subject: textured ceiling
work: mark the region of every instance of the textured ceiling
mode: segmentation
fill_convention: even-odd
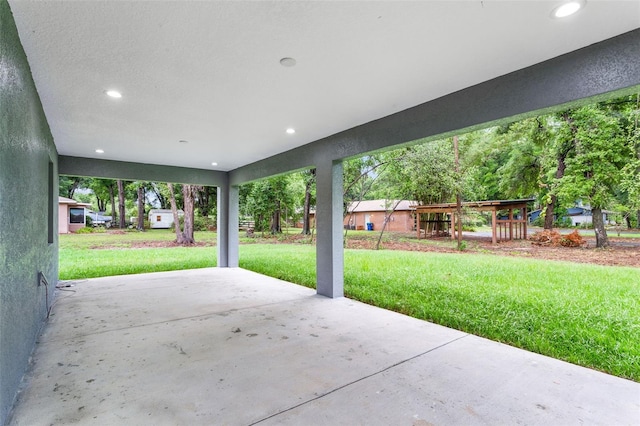
[[[576,15],[560,20],[549,17],[560,1],[438,1],[332,2],[293,1],[227,2],[154,1],[37,1],[9,0],[59,154],[209,169],[230,170],[487,80],[640,27],[640,1],[591,1]],[[114,101],[103,92],[113,88],[122,92],[123,98]],[[296,58],[295,67],[283,67],[278,61],[284,57]],[[284,132],[289,126],[297,130],[292,136]]]

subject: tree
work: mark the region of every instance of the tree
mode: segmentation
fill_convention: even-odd
[[[171,208],[173,217],[174,228],[176,235],[176,241],[178,244],[182,244],[182,233],[179,218],[177,205],[175,195],[174,188],[172,183],[167,183],[169,198]]]
[[[455,197],[460,178],[455,171],[453,150],[451,140],[438,140],[417,145],[397,151],[389,152],[387,174],[384,180],[385,184],[396,188],[395,197],[388,197],[393,198],[409,197],[423,205],[452,201]]]
[[[211,200],[216,200],[217,192],[217,188],[213,187],[205,186],[198,186],[197,192],[195,196],[199,216],[204,217],[208,217],[212,213],[215,208],[216,202]]]
[[[90,180],[89,187],[92,191],[96,198],[97,207],[99,212],[106,212],[107,208],[107,204],[109,203],[111,195],[113,194],[113,188],[115,184],[115,180],[107,179],[94,178]]]
[[[305,190],[303,206],[303,221],[302,234],[307,235],[311,234],[310,218],[310,214],[311,208],[313,202],[312,198],[315,185],[316,170],[317,169],[313,168],[306,171],[302,172],[302,176],[304,181],[305,186]]]
[[[156,203],[151,203],[157,205],[161,209],[170,209],[170,203],[168,199],[168,189],[166,185],[163,185],[156,182],[150,182],[150,191],[155,198]]]
[[[250,191],[246,196],[246,213],[253,217],[256,231],[264,232],[268,230],[273,234],[281,232],[281,213],[284,208],[292,204],[288,188],[289,178],[287,175],[283,175],[255,182],[250,186]]]
[[[640,120],[640,94],[624,98],[615,100],[609,104],[619,117],[630,153],[630,158],[626,165],[622,168],[620,187],[622,202],[620,207],[625,214],[626,221],[629,228],[631,227],[631,216],[635,213],[635,219],[636,227],[640,228]]]
[[[145,182],[138,182],[137,187],[137,222],[136,229],[139,231],[144,231],[145,207]]]
[[[182,240],[181,244],[195,244],[194,233],[195,203],[195,195],[199,189],[199,187],[194,185],[184,184],[182,187],[184,216],[184,222],[182,232]],[[175,228],[180,228],[178,221]]]
[[[166,185],[174,220],[174,226],[176,234],[176,243],[183,245],[190,245],[195,243],[194,234],[194,199],[199,187],[194,185],[182,185],[181,191],[183,202],[183,208],[184,214],[182,227],[181,228],[178,212],[176,197],[173,184],[167,183]]]
[[[117,180],[118,200],[118,210],[119,228],[124,229],[126,226],[125,203],[125,195],[124,182],[121,180]]]
[[[563,176],[557,180],[558,186],[558,194],[572,200],[587,200],[591,206],[597,247],[607,247],[609,244],[604,222],[602,210],[613,200],[613,195],[622,178],[621,172],[631,157],[630,152],[618,120],[600,106],[589,106],[565,112],[564,126],[569,126],[571,135],[575,137],[574,148],[565,159],[566,168]]]
[[[59,178],[59,193],[60,195],[68,198],[73,199],[75,192],[78,188],[84,187],[88,183],[88,179],[86,178],[74,176],[62,176],[62,174]]]

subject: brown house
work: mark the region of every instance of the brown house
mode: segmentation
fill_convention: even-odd
[[[415,222],[413,209],[410,207],[419,204],[415,201],[401,200],[398,204],[398,200],[369,200],[365,201],[356,201],[351,203],[348,208],[348,213],[343,222],[344,226],[350,229],[363,230],[369,229],[367,224],[372,224],[372,230],[381,230],[386,220],[387,226],[386,230],[390,231],[407,232],[411,232],[415,230]],[[398,205],[392,215],[391,212],[396,204]]]

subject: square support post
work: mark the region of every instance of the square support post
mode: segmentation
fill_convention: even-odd
[[[239,263],[239,188],[236,186],[231,186],[227,178],[224,184],[217,188],[217,267],[238,267]]]
[[[317,294],[332,298],[342,297],[344,293],[344,259],[343,236],[343,186],[342,163],[326,160],[316,164],[316,180],[317,202],[316,217],[317,233],[316,256],[316,268]]]

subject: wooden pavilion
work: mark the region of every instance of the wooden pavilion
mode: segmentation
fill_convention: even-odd
[[[472,209],[478,211],[490,211],[492,215],[492,240],[494,244],[501,240],[527,239],[527,204],[534,201],[534,199],[521,199],[519,200],[497,200],[462,202],[462,209]],[[455,239],[457,203],[443,203],[442,204],[420,205],[414,207],[416,215],[416,225],[418,240],[424,231],[425,237],[428,231],[436,235],[446,235],[448,227],[452,239]],[[507,212],[507,219],[499,219],[497,214],[501,211]],[[519,217],[514,216],[514,210],[520,210]],[[423,215],[430,215],[434,214],[431,218],[423,219]]]

